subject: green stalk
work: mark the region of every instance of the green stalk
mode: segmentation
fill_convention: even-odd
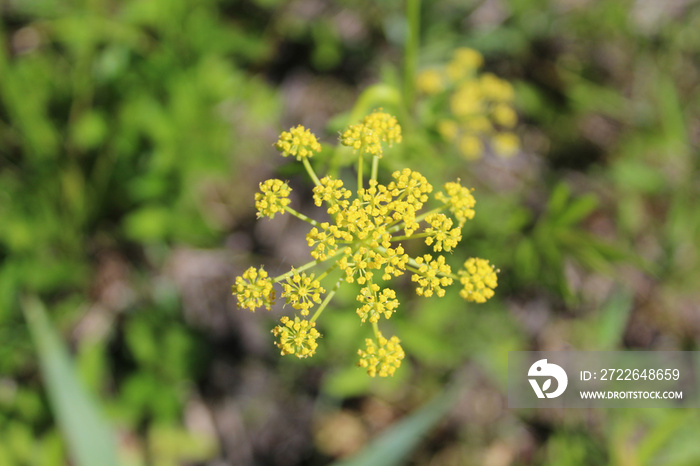
[[[358,165],[357,176],[358,194],[359,196],[359,192],[363,189],[363,164],[364,154],[361,149],[359,152]]]
[[[303,163],[307,172],[317,186],[321,185],[320,181],[316,175],[308,160],[309,159],[305,157],[301,159]]]
[[[403,90],[404,96],[404,104],[409,110],[413,107],[415,91],[415,82],[417,67],[417,61],[419,44],[420,24],[420,0],[407,0],[406,7],[406,13],[408,25],[408,34],[406,38],[404,52],[404,86]]]
[[[332,259],[342,253],[342,250],[340,250],[335,254],[323,260],[314,260],[307,263],[297,268],[293,268],[288,272],[276,277],[272,279],[272,283],[277,283],[283,280],[292,275],[296,272],[301,272],[306,270],[314,266]]]
[[[371,172],[371,178],[373,181],[377,181],[378,169],[378,165],[379,157],[375,155],[373,158]]]
[[[326,297],[319,307],[310,320],[311,322],[315,322],[321,314],[328,304],[337,291],[343,279],[342,275],[338,280],[335,285],[331,291]]]
[[[288,206],[284,206],[284,210],[288,212],[299,219],[309,223],[314,226],[319,226],[318,222],[299,212]]]
[[[379,331],[377,322],[372,322],[372,327],[375,338],[378,340],[381,333]]]

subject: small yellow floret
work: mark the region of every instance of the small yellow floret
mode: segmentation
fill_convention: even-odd
[[[435,196],[436,199],[446,204],[457,220],[461,228],[467,220],[472,219],[475,214],[474,207],[476,202],[469,189],[460,185],[458,182],[449,182],[444,185],[445,193],[439,191]]]
[[[400,143],[402,139],[401,128],[396,118],[388,113],[383,112],[379,109],[368,115],[363,119],[361,123],[351,125],[342,134],[340,138],[341,143],[346,146],[352,147],[356,152],[360,151],[364,154],[369,154],[374,156],[381,157],[383,153],[381,143],[385,142],[391,147],[393,143]]]
[[[275,292],[271,280],[268,276],[267,272],[263,269],[258,270],[253,267],[249,267],[241,276],[237,277],[233,289],[233,294],[237,296],[238,305],[243,308],[247,308],[252,311],[261,306],[265,306],[268,311],[271,309],[271,305],[275,303]]]
[[[418,257],[414,260],[418,265],[418,272],[411,276],[412,281],[417,282],[418,286],[415,292],[420,296],[430,297],[435,293],[439,297],[443,297],[445,293],[444,287],[451,285],[453,281],[451,277],[451,268],[445,261],[445,257],[440,255],[434,261],[431,255],[427,254],[422,257]]]
[[[419,91],[427,95],[433,95],[441,92],[445,89],[445,85],[442,74],[439,71],[432,69],[422,71],[417,75],[416,84]]]
[[[499,155],[506,157],[510,157],[514,155],[518,152],[519,146],[519,139],[515,134],[511,133],[499,133],[493,137],[492,142],[494,151]]]
[[[274,344],[281,350],[281,356],[292,354],[300,358],[306,358],[314,355],[318,345],[316,341],[321,335],[315,328],[315,323],[307,320],[302,320],[297,316],[292,320],[285,316],[280,319],[281,325],[276,326],[272,331],[275,337],[279,337],[279,341]]]
[[[460,296],[466,300],[479,303],[483,303],[494,295],[494,290],[497,286],[497,271],[490,265],[488,260],[476,258],[470,258],[464,264],[464,269],[458,272],[463,289],[460,292]]]
[[[460,137],[458,143],[458,148],[461,154],[468,160],[475,160],[480,158],[483,154],[483,145],[480,138],[474,135],[470,134],[465,134]]]
[[[486,73],[481,76],[480,83],[480,88],[486,98],[496,102],[509,102],[513,100],[514,95],[514,91],[512,86],[509,82],[499,78],[495,75],[491,73]]]
[[[376,283],[362,288],[360,293],[356,299],[364,305],[356,310],[356,312],[363,323],[368,320],[373,323],[378,322],[379,318],[383,315],[387,320],[392,316],[399,304],[394,290],[386,288],[380,291],[380,287]]]
[[[441,213],[436,213],[427,216],[425,220],[431,226],[424,230],[427,235],[425,242],[428,246],[433,245],[434,251],[439,252],[444,250],[449,252],[452,248],[456,247],[461,239],[461,228],[452,228],[454,222],[445,215]]]
[[[273,218],[276,213],[285,214],[284,208],[290,203],[289,196],[291,192],[291,188],[283,181],[276,179],[272,179],[260,184],[260,192],[255,194],[255,204],[258,211],[257,216]]]
[[[445,140],[450,141],[454,140],[457,136],[459,129],[459,125],[454,120],[444,119],[440,119],[437,124],[437,131]]]
[[[510,105],[506,104],[498,104],[493,108],[492,112],[492,116],[495,123],[502,126],[506,128],[512,128],[516,125],[517,121],[517,115],[514,109]]]
[[[453,58],[448,64],[446,68],[448,76],[452,82],[457,82],[474,74],[478,68],[482,67],[483,61],[483,56],[477,51],[466,47],[462,47],[455,50]]]
[[[289,132],[282,132],[278,140],[275,145],[276,149],[280,151],[284,157],[290,156],[294,156],[299,160],[313,157],[314,152],[321,152],[321,146],[316,137],[311,131],[300,125],[290,129]]]
[[[405,354],[400,344],[400,340],[394,335],[389,341],[380,334],[376,342],[369,338],[365,340],[366,346],[366,350],[358,350],[358,354],[360,358],[357,365],[367,369],[367,373],[372,377],[379,375],[381,377],[393,376],[395,372],[400,366]]]
[[[284,290],[281,296],[286,298],[286,303],[291,304],[294,309],[300,310],[301,315],[305,316],[309,314],[309,310],[315,303],[320,305],[321,301],[320,295],[326,291],[321,285],[320,281],[316,280],[314,274],[307,276],[305,272],[299,273],[294,271],[292,275],[286,279],[286,282],[282,285]]]

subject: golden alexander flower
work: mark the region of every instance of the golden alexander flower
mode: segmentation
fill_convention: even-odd
[[[411,260],[401,242],[420,237],[437,253],[452,250],[461,239],[461,226],[474,215],[475,202],[470,190],[457,183],[447,183],[433,198],[442,204],[423,212],[434,188],[423,175],[407,168],[393,173],[387,184],[377,182],[377,164],[383,145],[401,141],[401,130],[395,118],[377,110],[343,133],[340,140],[363,153],[358,159],[358,183],[355,191],[346,188],[341,180],[327,176],[319,179],[307,159],[319,150],[315,136],[301,126],[280,135],[277,147],[286,156],[292,155],[300,159],[314,182],[313,197],[315,205],[325,209],[326,221],[316,221],[294,210],[289,204],[290,187],[280,180],[269,180],[261,184],[255,199],[259,216],[272,216],[277,213],[288,213],[310,224],[306,238],[313,260],[272,279],[263,269],[250,268],[235,280],[234,290],[240,306],[251,309],[264,306],[269,310],[275,298],[274,283],[281,283],[285,301],[305,317],[315,308],[312,319],[283,317],[272,331],[282,355],[294,354],[302,359],[314,355],[320,334],[316,329],[316,321],[343,282],[360,284],[356,313],[363,324],[369,321],[375,339],[366,339],[366,348],[359,351],[359,365],[365,368],[370,376],[390,376],[400,366],[404,353],[396,336],[386,340],[377,327],[382,318],[388,319],[400,308],[396,292],[378,281],[388,281],[409,271],[420,296],[445,296],[445,288],[459,279],[463,286],[461,293],[467,300],[480,302],[492,296],[496,281],[479,259],[468,261],[458,275],[452,273],[444,255],[424,255]],[[361,160],[366,154],[374,156],[371,179],[365,184],[362,177]],[[316,265],[325,268],[319,275],[305,272]],[[322,282],[333,276],[337,282],[331,287],[323,287]],[[481,124],[475,116],[471,124]]]
[[[321,304],[320,295],[326,291],[321,285],[320,281],[316,280],[313,273],[309,277],[303,272],[300,274],[294,271],[292,275],[288,277],[283,285],[284,290],[281,296],[286,298],[286,303],[291,304],[294,309],[300,310],[301,315],[305,316],[309,314],[309,309],[315,304]]]
[[[422,92],[428,95],[433,95],[439,93],[444,90],[445,86],[442,75],[438,70],[432,69],[428,69],[420,72],[417,76],[417,89]]]
[[[281,324],[275,327],[271,332],[280,340],[275,344],[281,351],[281,356],[292,354],[300,358],[306,358],[314,355],[318,345],[316,341],[321,335],[315,328],[315,322],[300,319],[296,315],[293,321],[285,316],[280,319]]]
[[[365,340],[366,350],[359,349],[357,354],[361,357],[357,365],[367,369],[367,373],[372,377],[379,375],[381,377],[393,376],[395,372],[400,366],[405,354],[400,344],[400,340],[394,335],[388,340],[379,333],[376,342],[369,338]]]
[[[494,295],[494,290],[497,286],[497,271],[490,265],[488,260],[476,258],[470,258],[464,264],[464,269],[458,272],[463,287],[459,294],[466,300],[479,303],[483,303]]]
[[[460,185],[459,182],[449,182],[444,185],[445,193],[439,191],[435,196],[436,199],[446,204],[449,209],[458,221],[460,228],[468,220],[472,219],[475,214],[474,207],[476,202],[471,193],[471,190]]]
[[[271,305],[275,303],[275,291],[272,285],[272,281],[264,269],[257,269],[251,266],[241,276],[237,277],[233,289],[233,294],[237,296],[238,305],[243,308],[248,308],[251,312],[260,307],[265,306],[268,311],[271,309]]]
[[[400,143],[402,139],[401,128],[396,118],[380,110],[376,110],[364,118],[361,123],[351,125],[346,131],[342,133],[340,140],[343,145],[351,147],[357,152],[368,154],[379,157],[383,156],[381,143],[385,142],[391,147],[393,143]]]
[[[517,125],[517,115],[513,107],[514,91],[510,83],[490,73],[480,73],[479,69],[483,63],[483,56],[478,52],[468,48],[459,48],[454,53],[452,60],[443,67],[427,70],[417,76],[417,86],[428,96],[444,92],[447,98],[434,99],[432,103],[435,112],[443,111],[446,115],[438,118],[435,128],[444,140],[454,144],[459,153],[469,160],[477,160],[483,156],[487,145],[497,154],[506,157],[517,153],[519,142],[509,131]],[[441,82],[441,76],[447,76],[448,82]]]
[[[356,312],[363,323],[368,320],[373,323],[377,323],[382,315],[388,320],[393,315],[399,304],[394,290],[387,288],[380,291],[379,285],[373,283],[362,288],[356,300],[364,304]]]
[[[289,196],[291,192],[291,188],[287,184],[280,180],[276,179],[272,179],[260,184],[260,192],[255,194],[255,204],[258,211],[257,218],[264,217],[274,218],[275,213],[284,214],[284,209],[290,202]]]
[[[441,213],[434,213],[426,217],[426,222],[432,226],[425,229],[426,238],[425,243],[433,246],[434,251],[439,252],[444,250],[449,251],[456,246],[461,239],[461,228],[452,228],[454,222],[445,215]]]
[[[282,132],[278,140],[275,145],[276,149],[280,151],[284,157],[290,156],[294,156],[299,160],[313,157],[314,152],[321,152],[321,146],[313,133],[301,125],[290,129],[289,132]]]
[[[443,297],[445,293],[444,287],[451,285],[453,281],[451,277],[451,270],[450,265],[446,264],[444,256],[437,256],[437,259],[433,260],[431,255],[427,254],[422,257],[418,257],[414,260],[419,266],[417,272],[410,278],[419,285],[416,289],[416,293],[421,296],[430,297],[435,293],[439,297]]]
[[[504,157],[508,157],[512,156],[517,153],[519,146],[519,139],[515,134],[511,133],[500,133],[493,137],[492,143],[494,150],[496,153]]]

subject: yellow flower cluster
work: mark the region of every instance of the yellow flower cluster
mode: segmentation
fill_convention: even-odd
[[[328,176],[320,179],[320,184],[313,189],[313,197],[316,206],[321,207],[325,201],[329,206],[326,212],[331,215],[337,214],[342,209],[347,209],[350,201],[346,200],[352,196],[352,192],[344,187],[342,180],[335,180]]]
[[[516,154],[519,148],[519,138],[512,132],[517,123],[517,115],[513,107],[514,92],[511,84],[490,73],[478,73],[484,61],[482,55],[473,49],[459,48],[454,53],[452,60],[444,66],[425,70],[417,75],[417,88],[428,97],[444,93],[448,96],[444,99],[436,99],[437,111],[449,114],[437,121],[436,129],[443,139],[454,144],[462,155],[468,159],[478,159],[484,154],[484,140],[489,143],[493,151],[499,155],[506,157]],[[445,101],[448,107],[442,107]]]
[[[296,315],[293,321],[285,316],[280,319],[281,324],[275,327],[271,332],[280,340],[275,344],[281,351],[281,356],[293,354],[300,358],[306,358],[314,355],[318,345],[316,341],[321,335],[315,328],[315,322],[300,319]]]
[[[367,338],[365,350],[358,350],[359,364],[371,376],[391,376],[400,365],[405,355],[396,336],[386,340],[378,328],[382,319],[389,319],[399,308],[396,291],[383,283],[408,272],[418,295],[444,297],[447,287],[458,279],[462,285],[461,296],[470,301],[482,302],[492,296],[496,284],[496,271],[481,259],[471,259],[465,263],[464,269],[455,274],[441,253],[453,250],[462,238],[462,225],[474,216],[475,200],[470,190],[457,182],[446,183],[441,191],[433,194],[433,187],[423,175],[407,168],[393,173],[385,185],[377,181],[376,169],[383,142],[389,145],[401,141],[401,130],[395,117],[376,111],[341,134],[341,142],[373,157],[372,175],[366,185],[362,177],[362,156],[358,157],[358,184],[356,192],[346,188],[341,180],[326,176],[319,179],[307,159],[315,149],[316,137],[300,126],[283,133],[276,146],[285,154],[300,157],[315,184],[313,195],[315,205],[324,208],[329,218],[321,223],[298,212],[289,206],[289,187],[280,180],[269,180],[261,185],[261,191],[255,198],[259,214],[270,217],[279,212],[288,212],[311,225],[306,237],[312,261],[274,278],[269,278],[264,270],[250,269],[236,279],[234,290],[240,306],[252,309],[263,305],[269,310],[274,298],[273,283],[280,283],[283,289],[282,296],[302,317],[283,317],[273,331],[282,354],[308,358],[315,353],[320,335],[316,328],[316,321],[343,282],[359,284],[356,313],[362,323],[371,325],[374,338]],[[401,242],[420,237],[436,253],[411,258]],[[475,65],[474,57],[464,53],[460,58],[463,68]],[[318,275],[305,271],[322,264],[325,270]],[[321,285],[327,279],[336,281],[331,287]],[[423,211],[427,203],[434,203],[432,210]]]
[[[314,274],[308,276],[303,272],[300,274],[294,270],[292,275],[286,279],[286,283],[282,285],[284,290],[281,296],[286,298],[286,303],[291,304],[294,309],[300,310],[301,315],[305,316],[309,314],[309,309],[315,304],[321,304],[320,295],[326,291],[321,285],[320,281],[315,279]]]
[[[255,194],[255,202],[258,218],[263,217],[273,218],[276,213],[284,214],[284,209],[290,202],[289,196],[291,192],[291,188],[283,181],[276,179],[271,179],[259,184],[261,191]]]
[[[254,267],[250,267],[240,276],[236,278],[234,289],[234,293],[237,297],[238,305],[243,308],[247,308],[251,311],[263,306],[268,310],[270,310],[275,301],[275,291],[272,284],[272,280],[268,276],[267,272],[263,269],[258,270]]]
[[[313,157],[314,152],[321,152],[321,146],[316,137],[311,131],[300,125],[294,128],[291,128],[289,132],[282,132],[278,140],[275,145],[276,149],[280,151],[284,157],[290,156],[294,156],[299,160]]]
[[[425,221],[432,226],[424,230],[427,236],[425,241],[428,246],[433,245],[434,251],[437,252],[444,250],[448,252],[458,244],[462,237],[460,227],[452,228],[453,223],[452,219],[441,213],[435,213],[427,216]]]
[[[357,354],[361,357],[357,365],[367,369],[367,373],[372,377],[379,375],[380,377],[393,376],[395,372],[400,366],[405,354],[400,344],[400,340],[394,335],[388,340],[379,333],[377,337],[377,342],[369,338],[365,340],[366,346],[366,350],[359,349]]]
[[[379,157],[383,156],[381,143],[385,142],[391,147],[393,143],[400,143],[402,139],[401,128],[396,118],[380,110],[376,110],[364,118],[361,123],[351,125],[347,130],[342,133],[340,140],[343,145],[351,147],[357,152],[368,154]]]
[[[458,221],[460,227],[462,227],[466,221],[473,219],[475,212],[474,207],[476,202],[469,189],[460,185],[458,182],[449,182],[444,185],[445,193],[439,192],[435,195],[436,200],[440,201],[446,204],[450,211]]]
[[[357,300],[364,305],[356,310],[357,313],[363,323],[368,320],[373,323],[377,323],[382,315],[388,319],[393,315],[399,304],[394,290],[387,288],[380,291],[379,285],[373,283],[368,286],[363,287],[357,296]]]
[[[416,289],[417,295],[429,297],[435,292],[438,297],[442,297],[446,294],[443,287],[451,285],[453,281],[450,266],[446,264],[444,256],[437,256],[437,259],[433,260],[431,255],[427,254],[422,257],[418,257],[414,260],[419,266],[416,273],[411,277],[412,281],[417,282],[419,286]]]
[[[497,272],[492,265],[490,265],[488,260],[476,258],[470,258],[464,264],[464,269],[458,272],[463,289],[459,293],[465,300],[479,303],[483,303],[494,295],[494,290],[497,286]]]

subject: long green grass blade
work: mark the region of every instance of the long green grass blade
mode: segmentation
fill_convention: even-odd
[[[425,436],[444,416],[453,406],[456,401],[458,390],[453,386],[436,397],[424,406],[390,429],[358,454],[347,460],[335,463],[335,466],[365,466],[370,465],[397,466],[405,463],[411,453]]]
[[[28,298],[23,301],[23,308],[38,355],[44,384],[57,421],[66,440],[74,463],[79,466],[117,466],[118,462],[114,439],[111,429],[102,416],[97,404],[80,383],[72,361],[67,350],[50,323],[43,305],[37,298]]]

